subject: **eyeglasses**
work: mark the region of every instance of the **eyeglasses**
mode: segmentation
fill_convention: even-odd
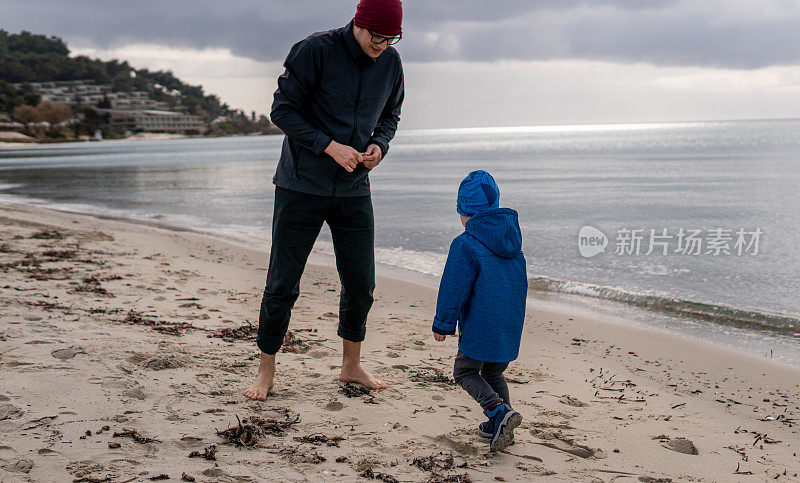
[[[388,37],[380,35],[368,30],[371,36],[371,42],[375,44],[379,45],[385,42],[389,45],[393,45],[399,42],[402,38],[402,34],[396,35],[398,36]]]

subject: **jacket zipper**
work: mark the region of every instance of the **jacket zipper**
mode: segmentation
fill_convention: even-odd
[[[359,65],[358,82],[356,98],[354,106],[353,117],[353,131],[351,135],[350,142],[351,146],[356,135],[358,126],[357,123],[357,113],[360,100],[360,95],[362,88],[363,70],[363,66]]]
[[[348,145],[352,146],[354,140],[357,133],[358,125],[357,121],[358,117],[357,113],[359,105],[363,79],[363,66],[359,64],[358,77],[358,82],[355,102],[353,112],[353,129]],[[337,181],[339,174],[340,170],[337,170],[334,179],[333,193],[335,197],[336,191]]]

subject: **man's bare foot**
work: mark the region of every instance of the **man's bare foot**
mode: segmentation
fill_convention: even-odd
[[[339,379],[343,382],[348,383],[357,383],[362,385],[371,389],[383,389],[387,387],[385,383],[375,378],[370,374],[364,370],[360,364],[360,353],[361,343],[352,342],[347,340],[343,340],[343,361]]]
[[[371,389],[384,389],[388,386],[384,382],[375,378],[363,369],[360,365],[346,367],[342,367],[339,379],[341,382],[352,383],[357,383],[362,385]]]
[[[250,399],[260,401],[264,401],[274,385],[275,365],[275,355],[269,355],[261,352],[261,361],[259,367],[258,374],[254,382],[249,389],[244,392],[244,396]]]

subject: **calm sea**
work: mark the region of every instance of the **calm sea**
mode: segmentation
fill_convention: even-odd
[[[458,183],[470,170],[485,169],[493,174],[501,189],[501,204],[519,211],[533,298],[544,306],[563,305],[714,341],[800,365],[800,120],[749,121],[399,131],[386,159],[372,174],[378,261],[433,276],[440,274],[449,243],[462,229],[454,209]],[[268,246],[273,194],[272,179],[282,140],[280,136],[87,143],[0,149],[0,195],[4,198],[66,210],[152,221],[211,232]],[[332,253],[327,228],[315,248],[322,253]],[[588,258],[588,249],[605,239],[605,250]]]

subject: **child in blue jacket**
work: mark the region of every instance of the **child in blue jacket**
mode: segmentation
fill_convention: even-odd
[[[513,443],[513,431],[522,421],[521,415],[510,407],[509,391],[503,372],[518,355],[524,321],[527,292],[526,264],[521,248],[521,235],[517,212],[508,208],[499,208],[499,189],[490,173],[481,170],[470,173],[461,183],[458,192],[457,211],[466,230],[451,243],[439,290],[436,312],[432,328],[436,341],[444,341],[447,335],[454,335],[457,323],[459,330],[459,344],[454,366],[454,378],[482,407],[489,420],[480,424],[479,431],[482,436],[491,438],[490,451],[499,451]]]

